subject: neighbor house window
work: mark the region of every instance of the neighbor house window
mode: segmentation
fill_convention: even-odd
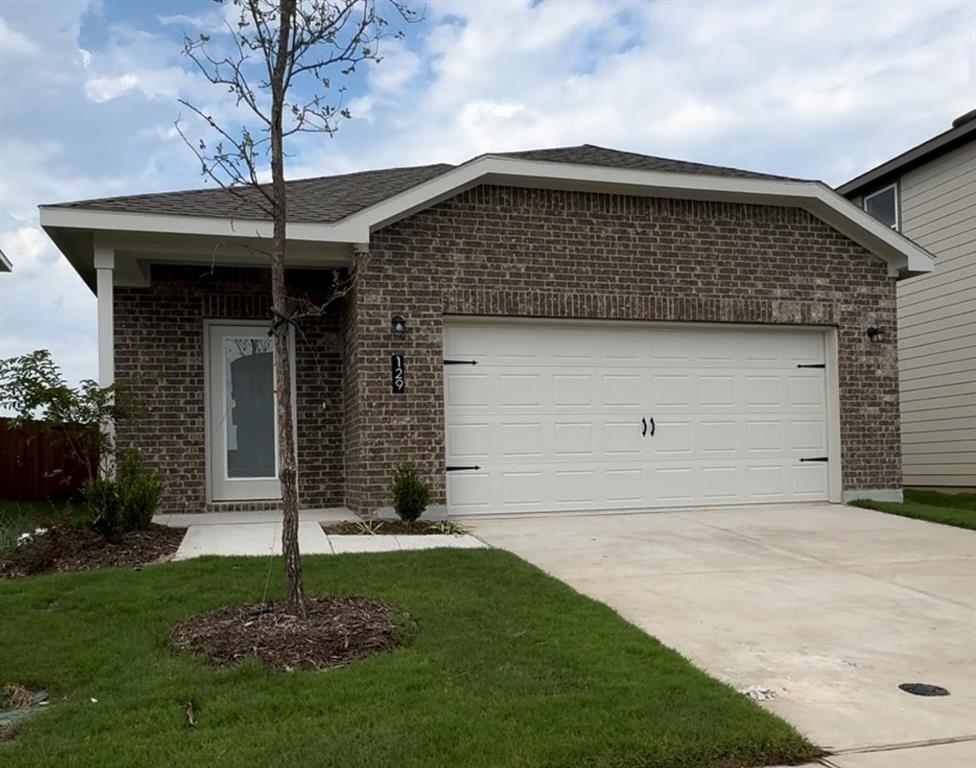
[[[897,186],[893,184],[865,196],[863,200],[863,207],[869,214],[890,227],[898,229],[898,209]]]

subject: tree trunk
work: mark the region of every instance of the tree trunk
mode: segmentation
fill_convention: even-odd
[[[283,505],[283,522],[282,545],[286,586],[286,611],[303,618],[307,615],[298,538],[298,512],[297,467],[291,373],[291,353],[289,340],[293,332],[290,323],[280,321],[289,314],[285,281],[286,223],[287,210],[282,134],[285,87],[285,69],[295,6],[294,0],[281,0],[279,34],[277,55],[272,74],[271,157],[273,209],[274,215],[271,261],[272,305],[278,332],[274,334],[274,361],[279,467],[278,471]]]

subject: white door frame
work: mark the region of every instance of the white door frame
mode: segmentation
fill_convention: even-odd
[[[540,325],[549,324],[606,327],[637,326],[667,328],[705,327],[709,328],[722,327],[743,330],[795,330],[821,332],[824,340],[826,403],[827,444],[829,460],[827,469],[828,483],[827,500],[831,503],[843,503],[843,484],[839,376],[839,348],[838,327],[829,325],[733,323],[729,322],[626,320],[514,317],[452,314],[443,316],[443,327],[450,323],[460,324],[469,323],[475,324]],[[441,407],[446,411],[447,404],[444,398]],[[444,455],[446,460],[446,437],[445,433]],[[442,337],[442,357],[444,341]]]
[[[205,439],[205,477],[207,502],[259,501],[280,500],[280,484],[277,477],[265,479],[234,479],[224,478],[223,482],[237,484],[238,490],[222,493],[216,477],[217,451],[222,450],[223,440],[217,430],[223,429],[224,420],[217,417],[215,399],[214,361],[212,345],[213,330],[217,328],[240,331],[242,335],[259,330],[263,336],[267,331],[269,323],[260,321],[211,319],[203,321],[204,361]],[[297,449],[296,367],[294,333],[289,339],[293,417],[295,421],[295,440]],[[275,423],[275,447],[277,468],[277,417]]]

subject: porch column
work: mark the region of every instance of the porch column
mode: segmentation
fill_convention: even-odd
[[[98,331],[98,382],[101,387],[111,386],[115,381],[114,347],[113,276],[115,264],[115,254],[113,249],[98,244],[97,238],[94,249],[94,262],[97,278],[96,284]]]

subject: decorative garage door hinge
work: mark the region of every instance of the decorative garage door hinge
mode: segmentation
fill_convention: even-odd
[[[447,472],[469,470],[480,470],[480,466],[476,465],[472,466],[459,466],[449,465],[445,468]]]
[[[798,364],[796,368],[804,368],[825,369],[825,363],[819,363],[817,364]]]
[[[799,459],[800,462],[828,462],[830,457],[824,456],[820,457],[804,458]]]
[[[444,365],[477,365],[477,360],[464,360],[446,359],[442,361]]]

